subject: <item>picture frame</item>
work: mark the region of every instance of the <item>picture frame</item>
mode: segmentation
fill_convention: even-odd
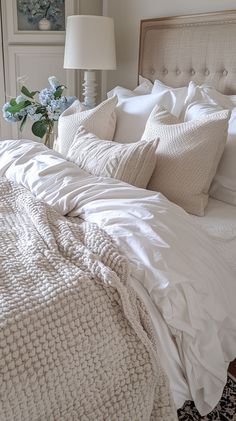
[[[19,20],[19,14],[17,10],[17,0],[8,0],[5,3],[5,10],[7,21],[8,44],[48,44],[49,42],[52,44],[63,44],[65,39],[65,30],[50,30],[52,29],[47,30],[23,29],[24,30],[18,28]],[[67,16],[74,14],[75,8],[75,0],[65,0],[65,16],[64,14],[65,25]]]

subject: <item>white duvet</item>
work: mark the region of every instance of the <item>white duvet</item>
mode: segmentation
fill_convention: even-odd
[[[236,283],[235,275],[217,252],[211,241],[182,209],[170,202],[160,194],[134,187],[116,180],[91,176],[78,168],[75,164],[65,161],[58,153],[49,150],[41,144],[23,140],[0,142],[0,176],[4,176],[31,190],[36,197],[49,203],[61,214],[72,216],[79,215],[88,221],[95,222],[109,233],[131,261],[131,283],[146,303],[159,339],[159,346],[162,362],[168,374],[177,407],[181,406],[186,399],[193,399],[199,411],[203,415],[209,412],[217,403],[220,398],[226,381],[228,364],[236,355],[236,307],[235,303]]]

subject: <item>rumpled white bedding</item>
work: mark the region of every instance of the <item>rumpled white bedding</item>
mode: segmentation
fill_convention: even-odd
[[[116,180],[94,177],[81,170],[74,164],[66,161],[58,154],[37,143],[22,140],[0,142],[0,175],[13,180],[31,190],[34,195],[52,205],[56,210],[65,215],[82,217],[88,221],[95,222],[109,233],[132,262],[132,285],[142,297],[148,308],[160,342],[162,362],[168,374],[177,407],[181,406],[186,399],[193,399],[199,412],[203,415],[209,412],[217,403],[221,396],[226,381],[228,362],[236,357],[236,309],[235,302],[236,282],[234,272],[214,247],[213,242],[183,210],[170,202],[160,194],[134,187]]]
[[[200,218],[195,216],[191,216],[195,223],[199,225],[214,243],[220,255],[224,257],[224,258],[235,273],[235,280],[236,278],[236,206],[234,206],[224,202],[210,198],[206,209],[204,218]]]

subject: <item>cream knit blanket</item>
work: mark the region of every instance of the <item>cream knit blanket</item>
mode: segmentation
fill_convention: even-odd
[[[118,251],[110,238],[94,224],[87,224],[78,219],[76,224],[60,215],[47,205],[34,199],[28,191],[0,178],[0,303],[1,307],[0,322],[0,421],[100,421],[143,421],[154,420],[163,421],[176,420],[176,414],[169,391],[168,381],[160,366],[155,347],[155,342],[146,312],[142,304],[126,283],[128,272],[127,261]]]

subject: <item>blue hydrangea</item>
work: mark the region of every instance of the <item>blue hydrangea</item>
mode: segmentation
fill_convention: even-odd
[[[53,99],[47,107],[47,110],[52,113],[56,111],[62,110],[61,109],[62,103],[61,99],[54,99],[54,101]]]
[[[10,106],[10,102],[7,102],[3,105],[2,110],[4,112],[6,112],[7,108]]]
[[[61,94],[65,86],[59,82],[55,76],[50,76],[48,79],[50,86],[41,90],[40,93],[36,92],[32,95],[26,96],[22,93],[11,101],[13,110],[19,108],[15,104],[28,104],[16,112],[9,112],[7,108],[11,105],[9,101],[4,104],[2,109],[4,118],[9,122],[17,122],[22,120],[24,122],[28,118],[34,122],[43,121],[48,128],[52,128],[55,121],[57,121],[62,113],[77,99],[75,96],[65,96]],[[38,126],[34,126],[35,130]],[[61,89],[57,88],[61,87]]]
[[[38,121],[42,118],[42,114],[40,113],[35,113],[35,114],[31,116],[31,118],[34,122]]]
[[[8,122],[16,122],[18,121],[16,117],[14,116],[9,112],[4,112],[3,115],[4,119]]]
[[[55,76],[50,76],[48,79],[48,81],[53,91],[55,92],[58,86],[60,86],[60,84]]]
[[[27,113],[26,107],[24,108],[23,108],[18,112],[19,116],[23,118],[24,117],[28,114]]]
[[[45,88],[41,90],[39,94],[39,101],[41,105],[46,106],[53,100],[54,100],[54,92],[51,90],[53,89]]]
[[[19,113],[15,113],[14,115],[8,111],[7,112],[7,108],[11,105],[9,104],[11,103],[7,102],[3,105],[2,112],[3,110],[3,115],[4,119],[8,122],[16,122],[20,120],[21,119],[19,115]]]
[[[77,97],[75,96],[68,96],[64,97],[66,98],[66,108],[67,108],[72,105],[72,104],[76,99],[77,101]]]
[[[48,112],[53,113],[55,112],[60,114],[65,110],[73,103],[76,98],[77,97],[70,97],[62,96],[61,98],[52,100],[49,105],[46,106]]]
[[[27,114],[31,120],[35,121],[39,120],[37,119],[39,118],[35,117],[37,109],[37,107],[36,106],[31,104],[24,108],[26,114],[25,115]],[[23,111],[22,109],[21,111]]]
[[[22,94],[16,97],[16,103],[19,104],[21,102],[25,101],[27,98],[23,95]]]
[[[48,117],[50,121],[57,121],[59,119],[61,112],[57,111],[59,112],[54,112],[56,111],[52,112],[48,111]]]

